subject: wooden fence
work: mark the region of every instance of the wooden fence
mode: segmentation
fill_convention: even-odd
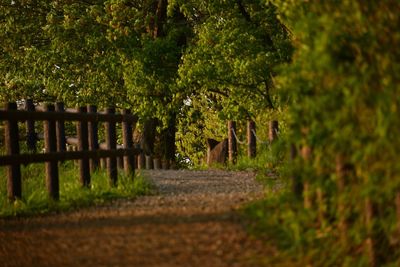
[[[246,134],[246,141],[240,141],[236,133],[237,132],[236,121],[229,121],[227,126],[228,130],[228,159],[230,163],[236,163],[238,152],[238,144],[247,145],[247,154],[249,158],[254,158],[256,155],[257,149],[257,141],[260,143],[266,143],[270,144],[276,140],[278,136],[279,130],[279,126],[278,121],[273,120],[269,122],[268,140],[266,141],[259,140],[256,134],[256,125],[254,121],[248,119],[247,123]]]
[[[107,169],[111,186],[116,186],[118,174],[117,165],[117,157],[123,157],[124,169],[127,174],[133,175],[135,167],[135,155],[140,154],[140,149],[133,146],[133,128],[136,124],[138,118],[127,110],[123,110],[122,114],[115,113],[115,108],[108,108],[103,112],[97,112],[96,106],[80,107],[76,109],[65,109],[63,103],[51,104],[36,108],[31,100],[27,100],[25,110],[18,110],[16,103],[7,103],[4,110],[0,110],[0,121],[5,121],[5,137],[6,155],[0,157],[0,166],[7,166],[7,190],[9,199],[21,198],[22,194],[21,183],[21,164],[45,162],[46,172],[46,186],[50,197],[55,200],[59,199],[59,187],[58,162],[69,160],[79,160],[80,182],[83,187],[90,187],[90,173],[98,167],[100,158],[107,158]],[[29,150],[36,151],[36,143],[35,124],[38,120],[43,122],[45,153],[20,153],[19,138],[19,122],[26,122],[27,138],[27,145]],[[65,121],[76,122],[77,137],[65,137]],[[101,145],[98,140],[98,123],[105,123],[105,145]],[[117,147],[117,123],[122,123],[122,133],[123,145]],[[66,151],[67,139],[77,145],[77,151]]]

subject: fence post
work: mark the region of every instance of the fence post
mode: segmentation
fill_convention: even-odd
[[[139,170],[146,169],[145,159],[145,155],[144,152],[141,152],[137,157],[137,165]]]
[[[27,147],[29,151],[31,151],[35,153],[37,148],[36,147],[37,137],[35,131],[35,121],[33,120],[27,120],[26,123],[26,132],[27,136],[26,137]],[[27,99],[25,103],[25,109],[29,112],[34,112],[35,110],[35,108],[34,103],[32,99]]]
[[[57,151],[62,152],[66,151],[66,145],[65,128],[65,124],[63,120],[59,120],[56,122],[56,126],[57,146]],[[55,111],[58,112],[63,112],[65,111],[64,107],[64,103],[60,102],[58,102],[57,104],[56,102]]]
[[[144,156],[145,160],[145,169],[150,170],[148,169],[152,169],[154,168],[153,163],[153,159],[151,155],[146,155]]]
[[[235,137],[236,129],[236,122],[232,121],[228,121],[228,158],[230,163],[232,164],[236,163],[237,153],[237,141]]]
[[[88,125],[89,146],[89,150],[91,151],[95,151],[99,149],[98,132],[98,122],[90,121]],[[99,167],[100,163],[98,158],[92,158],[94,159],[90,159],[90,168],[91,172],[94,172]],[[90,113],[97,113],[97,107],[94,105],[88,105],[86,110]]]
[[[133,123],[124,121],[122,124],[123,130],[123,144],[125,149],[132,149],[133,147],[133,135],[132,124]],[[123,157],[124,165],[124,170],[126,175],[132,175],[133,178],[134,176],[135,164],[135,156],[134,154],[130,154]],[[122,111],[123,115],[131,115],[131,111],[126,109]]]
[[[107,121],[105,124],[106,134],[106,138],[107,150],[115,150],[116,148],[116,123],[114,122]],[[107,158],[107,170],[109,175],[110,181],[111,186],[115,186],[117,183],[118,175],[117,162],[117,158],[114,156]],[[106,110],[106,114],[115,114],[115,108],[107,108]]]
[[[58,164],[57,160],[53,160],[45,163],[46,171],[46,185],[50,198],[57,200],[59,199],[59,183],[58,168]],[[45,149],[46,153],[57,152],[56,124],[57,123],[53,120],[44,121],[44,129]],[[48,104],[44,107],[46,112],[54,112],[55,108],[53,104]]]
[[[118,156],[117,159],[117,168],[119,169],[123,169],[124,171],[124,156]]]
[[[7,167],[7,191],[9,200],[14,200],[17,198],[21,198],[22,193],[21,178],[21,170],[19,164],[13,164]],[[10,119],[5,122],[5,141],[7,153],[8,155],[19,154],[20,151],[19,146],[19,141],[18,122],[14,120]],[[13,102],[6,104],[5,110],[17,110],[17,104]]]
[[[270,143],[277,139],[279,130],[279,125],[278,121],[274,120],[269,122],[269,139]]]
[[[154,158],[153,161],[153,166],[155,170],[157,170],[161,169],[161,160],[158,158]]]
[[[170,168],[170,164],[169,160],[165,159],[164,158],[161,162],[161,166],[163,170],[168,170]]]
[[[247,133],[248,151],[248,157],[250,158],[254,158],[256,155],[256,135],[255,137],[256,127],[255,122],[252,120],[248,120],[247,125]]]
[[[100,168],[102,169],[106,169],[107,167],[107,158],[101,158],[100,161]]]
[[[86,151],[89,149],[88,136],[88,123],[82,120],[77,122],[77,128],[78,146],[78,150],[81,151]],[[82,187],[89,187],[90,185],[90,172],[89,159],[85,157],[83,157],[79,160],[80,178],[80,182]],[[86,107],[78,107],[76,111],[80,114],[84,114],[88,111]]]

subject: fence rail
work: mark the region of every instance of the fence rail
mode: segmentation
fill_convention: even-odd
[[[0,110],[0,120],[5,120],[24,121],[28,120],[35,121],[70,121],[93,122],[112,122],[110,123],[127,122],[134,123],[137,121],[137,117],[133,115],[114,114],[102,113],[78,113],[78,111],[73,112],[72,113],[70,109],[64,112],[56,111],[43,111],[37,110],[33,111],[17,110]]]
[[[80,180],[82,186],[89,187],[90,183],[90,172],[95,170],[99,165],[99,158],[107,158],[107,170],[112,186],[116,185],[118,176],[117,163],[117,157],[123,157],[124,167],[125,172],[133,177],[135,166],[135,155],[139,154],[141,150],[133,145],[133,130],[138,118],[128,110],[124,110],[121,115],[116,113],[114,108],[108,108],[103,112],[97,112],[96,106],[81,107],[74,109],[64,109],[64,103],[50,104],[36,108],[32,100],[26,100],[25,110],[18,110],[16,103],[8,103],[4,109],[0,111],[0,121],[5,121],[5,137],[6,155],[0,157],[0,166],[7,166],[7,190],[9,199],[13,200],[22,196],[21,179],[21,164],[45,162],[46,166],[46,186],[50,197],[57,200],[59,196],[58,162],[69,160],[79,160]],[[37,136],[35,132],[35,125],[36,121],[43,121],[43,134],[45,146],[45,153],[35,153],[36,147]],[[21,154],[19,144],[19,126],[20,122],[26,122],[27,140],[28,149],[34,153]],[[65,137],[65,121],[76,122],[76,137]],[[106,144],[99,144],[98,131],[98,123],[105,123]],[[122,123],[122,130],[123,146],[117,145],[116,123]],[[79,151],[66,151],[66,145],[69,141],[75,143]]]
[[[228,128],[228,159],[230,163],[235,164],[237,159],[238,151],[238,145],[247,145],[247,154],[249,158],[254,158],[257,153],[257,140],[261,144],[270,144],[274,142],[278,137],[279,130],[279,126],[278,121],[273,120],[269,122],[268,137],[268,141],[264,141],[260,140],[256,134],[256,125],[254,121],[248,119],[247,123],[246,134],[246,140],[241,141],[238,137],[236,133],[236,121],[228,121],[227,130]]]
[[[103,150],[91,151],[78,151],[58,152],[54,152],[39,154],[16,154],[12,155],[0,156],[0,166],[6,166],[16,164],[26,164],[47,162],[56,160],[57,161],[62,161],[82,159],[94,159],[98,158],[119,157],[127,156],[140,153],[142,149],[135,148],[130,149]]]

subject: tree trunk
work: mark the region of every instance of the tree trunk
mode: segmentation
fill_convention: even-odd
[[[150,119],[149,119],[144,122],[143,131],[140,139],[140,143],[141,147],[146,155],[153,155],[154,153],[154,148],[156,133],[156,128],[158,124],[158,120],[154,118]]]
[[[168,1],[166,0],[159,0],[158,3],[156,13],[156,20],[155,22],[153,34],[154,38],[164,36],[163,25],[165,20],[167,16],[167,9]]]
[[[174,163],[175,159],[176,148],[175,144],[176,124],[176,114],[172,112],[171,112],[168,119],[168,124],[166,129],[162,131],[160,143],[161,141],[161,150],[162,156],[161,154],[162,159],[167,161],[170,163]]]

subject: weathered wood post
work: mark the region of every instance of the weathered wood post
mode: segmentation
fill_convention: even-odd
[[[88,151],[89,147],[88,136],[88,122],[83,120],[81,120],[77,122],[77,130],[78,146],[78,150],[81,151]],[[79,160],[80,178],[80,182],[82,187],[89,187],[90,185],[90,167],[89,160],[87,157],[83,157]],[[86,114],[87,112],[87,108],[85,107],[78,107],[77,110],[78,114]]]
[[[106,140],[107,150],[116,150],[116,123],[112,121],[108,121],[105,123],[106,135]],[[107,158],[107,169],[110,180],[111,187],[112,186],[116,186],[118,177],[117,160],[118,159],[114,156]],[[115,108],[107,108],[105,113],[110,115],[115,114]]]
[[[66,151],[66,143],[65,128],[65,124],[64,120],[57,120],[56,125],[57,145],[57,150],[58,152],[62,152]],[[58,102],[55,107],[55,111],[60,113],[65,111],[64,105],[62,102]]]
[[[124,170],[124,156],[118,156],[117,159],[117,168],[120,169]],[[117,147],[118,149],[118,144]]]
[[[161,162],[162,169],[164,170],[168,170],[170,168],[170,164],[169,160],[165,159],[164,158]]]
[[[59,183],[58,168],[58,164],[57,160],[53,160],[45,163],[46,175],[46,185],[50,198],[57,200],[59,199]],[[51,153],[57,151],[56,125],[56,122],[53,120],[45,120],[44,123],[44,133],[45,149],[46,153]],[[45,107],[45,112],[55,112],[55,107],[51,104],[46,104]]]
[[[100,161],[100,168],[103,169],[107,169],[107,158],[101,158]]]
[[[13,164],[7,167],[7,191],[9,200],[14,200],[17,198],[21,198],[22,192],[21,177],[21,173],[20,164]],[[8,156],[10,155],[20,154],[19,141],[18,122],[14,120],[10,119],[5,122],[5,143]],[[17,110],[17,103],[8,103],[5,108],[8,111]]]
[[[132,149],[133,147],[133,139],[132,122],[123,121],[122,125],[123,129],[123,144],[125,149]],[[130,175],[134,178],[135,164],[135,156],[133,153],[123,157],[124,163],[124,170],[126,175]],[[131,114],[130,110],[125,109],[124,111],[123,109],[123,115],[131,115]]]
[[[35,153],[37,149],[36,146],[37,141],[37,137],[35,131],[35,121],[33,120],[27,120],[26,123],[26,135],[27,149]],[[35,107],[34,103],[32,99],[27,99],[25,103],[25,109],[29,112],[35,112]]]
[[[92,121],[90,121],[88,125],[89,146],[89,150],[91,151],[95,151],[99,149],[98,132],[98,122]],[[90,159],[90,169],[92,173],[96,171],[99,167],[100,163],[98,158],[92,158],[94,159]],[[87,108],[88,113],[94,114],[97,113],[97,107],[94,105],[88,105]]]
[[[154,158],[153,161],[153,165],[155,170],[157,170],[161,169],[161,160],[158,158]]]
[[[142,151],[137,157],[137,165],[139,170],[145,169],[146,168],[145,159],[145,155]]]
[[[80,160],[76,159],[74,161],[73,159],[74,165],[74,166],[79,167],[79,161]],[[75,145],[73,145],[71,149],[73,150],[71,151],[78,151],[78,147]]]
[[[278,121],[274,120],[269,122],[269,139],[270,143],[277,139],[279,130],[279,125]]]
[[[149,170],[154,168],[153,162],[153,159],[151,155],[146,155],[144,156],[145,158],[145,167],[148,171]]]
[[[255,122],[252,120],[248,120],[247,125],[247,133],[248,151],[248,157],[250,158],[254,158],[256,155],[256,135],[255,137],[256,127]]]
[[[237,155],[237,141],[235,136],[236,130],[236,122],[232,121],[228,121],[228,159],[231,164],[235,164],[236,163]]]

